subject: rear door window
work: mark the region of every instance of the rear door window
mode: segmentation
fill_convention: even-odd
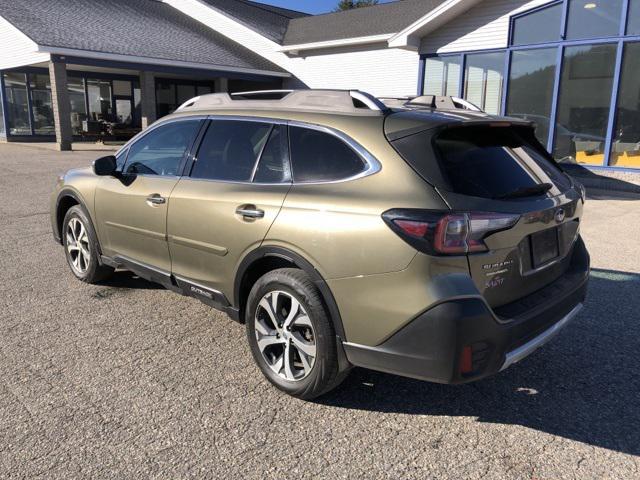
[[[349,146],[343,140],[327,132],[301,127],[290,127],[291,158],[294,181],[300,183],[326,182],[344,180],[355,176],[367,170],[367,163]]]
[[[456,193],[470,196],[495,199],[504,198],[516,192],[534,191],[545,184],[563,191],[567,190],[570,185],[569,180],[545,153],[533,138],[533,131],[527,127],[468,126],[447,129],[435,136],[432,131],[421,132],[395,141],[393,145],[413,168],[429,182],[442,189]],[[540,194],[546,193],[545,189],[540,189]]]
[[[239,182],[247,182],[251,181],[258,160],[268,140],[273,128],[272,124],[252,121],[220,120],[212,120],[200,145],[191,173],[192,178]]]

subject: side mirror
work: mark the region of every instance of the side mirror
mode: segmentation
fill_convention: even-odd
[[[111,176],[115,174],[117,168],[117,164],[116,157],[112,155],[96,159],[93,163],[93,169],[95,174],[99,176]]]

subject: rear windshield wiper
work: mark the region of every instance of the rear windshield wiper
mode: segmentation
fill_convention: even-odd
[[[515,190],[505,194],[498,196],[492,198],[498,200],[507,199],[528,197],[532,196],[541,195],[549,191],[554,186],[550,183],[544,183],[529,187],[521,187]]]

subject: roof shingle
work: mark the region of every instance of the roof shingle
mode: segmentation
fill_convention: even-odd
[[[153,0],[108,0],[102,1],[88,0],[0,0],[0,15],[39,45],[45,46],[177,61],[246,69],[285,72],[281,68],[254,52],[218,33],[167,4]]]
[[[284,40],[284,45],[292,45],[377,35],[397,33],[405,28],[444,2],[446,0],[404,0],[345,11],[291,19]]]
[[[261,3],[245,0],[203,0],[208,4],[265,36],[275,42],[281,44],[284,38],[288,26],[291,19],[306,17],[308,14]]]

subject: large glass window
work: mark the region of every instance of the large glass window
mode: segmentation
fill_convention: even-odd
[[[83,122],[87,120],[87,115],[84,82],[82,78],[68,76],[68,87],[71,109],[71,121],[73,133],[75,135],[80,135],[83,131]]]
[[[343,141],[335,136],[321,131],[298,127],[290,127],[290,134],[291,156],[293,174],[295,182],[321,182],[343,180],[361,173],[366,169],[366,165],[362,158]]]
[[[504,62],[504,52],[498,52],[496,53],[489,53],[468,55],[467,58],[465,72],[465,99],[471,102],[479,107],[487,113],[496,115],[500,113],[502,93]]]
[[[194,139],[200,125],[200,120],[184,120],[161,125],[151,131],[133,144],[130,148],[125,167],[125,172],[129,174],[146,174],[166,176],[177,176],[180,163]]]
[[[595,38],[615,36],[619,34],[623,0],[569,0],[569,6],[567,28],[567,38],[572,40],[576,39]]]
[[[626,44],[624,55],[623,67],[618,98],[615,127],[613,134],[613,141],[610,165],[615,166],[640,168],[640,81],[640,43]]]
[[[513,31],[512,44],[517,45],[524,45],[557,41],[560,39],[560,32],[562,12],[563,5],[560,3],[515,18],[513,22]]]
[[[34,133],[37,135],[55,135],[55,130],[51,94],[51,87],[49,79],[49,75],[33,74],[29,75],[32,104]]]
[[[12,135],[32,135],[28,108],[28,95],[26,81],[26,75],[22,73],[8,72],[4,74],[5,90],[7,109],[7,131]]]
[[[555,140],[554,155],[556,159],[588,164],[601,165],[604,161],[604,149],[609,115],[616,54],[616,44],[566,47],[565,51],[558,104],[558,113]]]
[[[196,87],[193,85],[182,85],[178,84],[177,87],[177,105],[179,106],[183,104],[187,101],[195,97],[196,95]]]
[[[87,79],[86,83],[87,87],[89,108],[89,116],[92,121],[113,121],[113,112],[111,86],[111,82],[106,80],[92,79]]]
[[[460,56],[453,56],[451,57],[441,57],[427,58],[425,64],[425,78],[423,95],[435,95],[458,96],[460,83]]]
[[[2,102],[3,97],[3,93],[4,92],[0,91],[0,136],[5,136],[5,128],[3,110],[3,100]]]
[[[257,161],[266,143],[272,128],[271,124],[255,122],[233,121],[212,121],[205,135],[197,155],[197,159],[190,174],[194,178],[247,182],[252,179]]]
[[[176,88],[174,84],[170,83],[158,82],[156,85],[156,90],[157,112],[158,117],[162,117],[171,113],[178,107],[176,100]]]
[[[640,35],[640,0],[631,0],[629,7],[627,29],[627,35]]]
[[[518,117],[535,122],[536,126],[536,136],[541,143],[546,146],[548,139],[555,78],[557,48],[514,51],[512,55],[509,82],[507,105],[506,111],[508,115]]]

